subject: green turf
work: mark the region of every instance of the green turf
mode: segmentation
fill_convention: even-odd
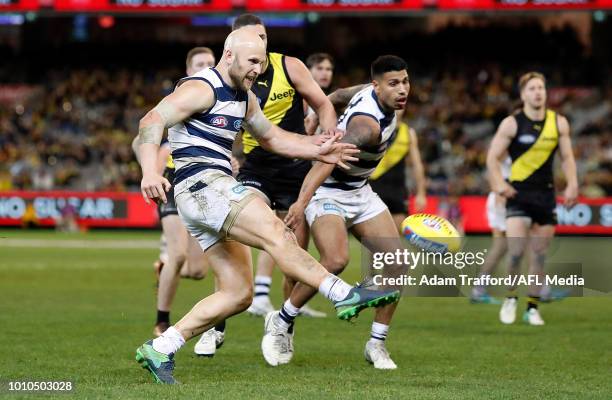
[[[292,399],[346,398],[351,399],[526,399],[589,398],[610,399],[612,395],[612,299],[608,297],[574,298],[542,307],[547,326],[539,328],[522,325],[501,326],[497,319],[498,306],[471,305],[463,298],[409,298],[403,300],[390,333],[388,348],[400,368],[392,372],[376,371],[364,361],[362,351],[369,334],[371,312],[364,312],[354,325],[331,318],[299,320],[296,327],[295,356],[291,365],[274,368],[266,366],[260,353],[263,320],[242,315],[230,319],[225,344],[214,359],[196,358],[192,353],[193,342],[177,355],[176,378],[183,383],[177,387],[156,386],[134,360],[135,348],[151,337],[155,308],[151,263],[156,256],[155,248],[119,249],[96,248],[93,243],[91,248],[75,249],[49,245],[44,248],[0,247],[0,347],[2,351],[0,380],[74,380],[76,388],[73,393],[58,398],[109,398]],[[181,281],[173,316],[178,317],[212,289],[208,278],[205,282]],[[139,239],[154,240],[159,236],[153,232],[93,232],[86,235],[69,235],[70,238],[94,242],[107,239],[132,240]],[[9,231],[0,231],[0,237],[45,239],[58,237],[52,232]],[[358,247],[352,243],[353,262],[344,276],[350,283],[359,279]],[[319,296],[313,301],[313,306],[333,313],[327,301]],[[273,299],[279,305],[279,279],[275,279]],[[572,239],[573,251],[581,251],[581,239]]]

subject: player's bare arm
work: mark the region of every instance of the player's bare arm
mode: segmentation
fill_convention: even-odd
[[[559,145],[559,154],[561,158],[561,165],[567,184],[564,193],[564,202],[566,207],[569,207],[575,204],[578,194],[578,187],[576,165],[571,142],[570,129],[569,123],[565,117],[561,115],[558,115]]]
[[[245,129],[252,133],[255,138],[265,150],[279,154],[289,158],[296,158],[314,160],[345,167],[344,161],[353,161],[358,160],[353,156],[359,152],[354,145],[347,143],[339,143],[338,141],[343,135],[339,132],[335,132],[331,135],[313,136],[300,135],[288,132],[271,123],[263,114],[253,93],[249,91],[249,106],[246,118],[244,121]]]
[[[304,214],[304,210],[320,185],[330,176],[334,168],[334,165],[318,163],[315,163],[305,178],[303,183],[297,200],[289,209],[286,217],[285,222],[290,228],[294,229],[303,222]],[[380,129],[378,124],[371,117],[363,116],[357,116],[351,119],[347,128],[347,132],[342,141],[346,143],[350,143],[358,147],[371,145],[375,143],[380,134]]]
[[[331,102],[336,109],[338,109],[346,107],[350,101],[352,97],[367,86],[372,85],[369,83],[367,84],[362,84],[349,87],[345,88],[338,89],[330,94],[328,97]]]
[[[157,170],[159,174],[163,174],[163,172],[165,168],[168,161],[168,159],[171,153],[171,148],[169,143],[165,143],[165,144],[160,146],[158,153],[157,160]]]
[[[143,175],[141,186],[141,191],[147,203],[152,199],[161,199],[164,203],[168,202],[164,193],[172,186],[159,172],[157,168],[157,159],[159,147],[164,131],[195,113],[205,111],[214,105],[215,97],[212,88],[207,84],[199,80],[188,80],[180,86],[172,93],[161,100],[159,104],[150,111],[140,120],[138,137],[140,161]]]
[[[516,191],[509,183],[504,180],[502,173],[502,160],[506,157],[508,148],[517,131],[517,124],[514,117],[509,116],[502,121],[490,145],[487,155],[487,167],[489,174],[489,179],[492,190],[496,193],[506,198],[510,198],[516,195]]]
[[[416,210],[419,212],[424,210],[426,205],[426,185],[425,170],[422,161],[418,145],[418,140],[416,132],[413,128],[409,128],[410,142],[410,147],[409,156],[413,178],[416,184],[416,191],[415,202]]]
[[[318,117],[319,124],[324,132],[335,129],[337,120],[337,116],[334,107],[326,95],[313,78],[310,72],[307,68],[299,59],[292,57],[285,57],[285,61],[288,74],[296,89],[302,96]]]

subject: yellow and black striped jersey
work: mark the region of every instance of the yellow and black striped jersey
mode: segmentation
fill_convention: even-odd
[[[287,71],[285,60],[285,55],[277,53],[268,53],[268,66],[265,72],[259,75],[251,89],[257,98],[264,115],[274,124],[285,130],[296,133],[305,134],[303,97],[296,89]],[[249,132],[245,131],[242,136],[243,150],[246,157],[246,161],[241,170],[252,170],[269,177],[289,174],[298,178],[303,178],[311,166],[311,161],[289,159],[262,149],[254,138]]]
[[[553,169],[554,155],[557,148],[559,135],[557,123],[557,114],[551,110],[546,110],[545,120],[539,121],[534,121],[528,118],[522,110],[514,116],[517,123],[517,132],[510,144],[508,150],[512,162],[509,180],[516,188],[553,189]]]

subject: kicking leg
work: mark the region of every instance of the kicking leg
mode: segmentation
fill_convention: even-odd
[[[316,289],[302,283],[297,282],[294,287],[289,298],[285,302],[279,312],[271,313],[266,317],[265,332],[261,345],[264,358],[271,366],[289,363],[293,355],[293,326],[294,320],[299,314],[302,307],[317,293]],[[312,228],[313,238],[321,256],[321,264],[331,273],[338,274],[342,271],[348,262],[349,257],[348,250],[348,237],[344,221],[341,217],[334,215],[324,215],[315,220]]]

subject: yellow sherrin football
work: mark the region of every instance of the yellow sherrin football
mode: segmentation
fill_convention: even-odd
[[[446,219],[432,214],[420,213],[411,215],[404,220],[401,225],[402,235],[412,244],[427,251],[432,252],[446,253],[447,251],[454,252],[459,251],[461,244],[461,236],[453,225]]]

